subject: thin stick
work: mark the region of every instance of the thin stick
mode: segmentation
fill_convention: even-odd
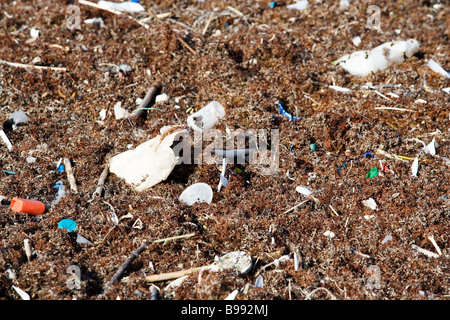
[[[291,208],[284,212],[284,214],[285,214],[293,210],[303,204],[310,200],[311,199],[307,199],[302,202]]]
[[[121,277],[124,272],[129,266],[139,255],[142,252],[148,247],[149,243],[144,240],[141,246],[132,253],[129,257],[121,266],[116,272],[113,276],[106,284],[104,290],[105,292],[109,287],[110,285],[119,282],[119,278]]]
[[[104,184],[109,172],[109,167],[108,163],[107,163],[101,174],[95,191],[93,195],[93,197],[100,197],[102,194],[104,190]]]
[[[195,233],[191,233],[189,234],[178,236],[171,237],[162,239],[154,240],[153,242],[155,243],[168,241],[177,239],[190,237],[195,236]]]
[[[340,216],[339,215],[335,209],[330,205],[329,206],[331,209],[336,215],[336,216]]]
[[[140,118],[144,113],[145,112],[145,108],[149,108],[151,105],[152,100],[156,93],[159,88],[159,85],[158,85],[151,87],[142,101],[139,108],[133,111],[131,116],[136,118]]]
[[[30,69],[41,69],[57,71],[61,71],[66,72],[67,70],[66,68],[60,67],[50,67],[33,65],[18,63],[10,62],[2,60],[0,60],[0,63],[6,64],[10,66],[16,67],[20,67]]]
[[[404,111],[415,112],[415,110],[408,109],[404,108],[386,107],[377,107],[373,109],[380,110],[391,110]]]
[[[206,33],[209,26],[212,21],[213,15],[214,17],[214,12],[211,12],[211,13],[207,22],[202,32],[203,36]]]
[[[65,169],[67,173],[67,178],[68,178],[71,190],[75,193],[78,193],[76,182],[74,177],[72,168],[70,160],[68,158],[64,158],[64,161]]]
[[[200,271],[209,266],[204,266],[202,267],[198,267],[189,269],[181,270],[181,271],[165,273],[147,276],[145,278],[146,281],[153,282],[164,281],[166,280],[175,279],[191,274],[195,272]]]

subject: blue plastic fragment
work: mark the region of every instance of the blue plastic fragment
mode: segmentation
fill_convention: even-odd
[[[131,0],[131,2],[138,3],[139,3],[139,0]]]
[[[273,9],[277,4],[276,1],[272,1],[269,5],[269,7]]]
[[[72,232],[73,231],[76,229],[77,224],[74,220],[68,219],[64,219],[60,221],[58,225],[58,228],[65,229],[67,229],[68,232]]]
[[[290,114],[286,111],[284,109],[281,104],[279,104],[280,112],[281,114],[287,117],[292,121],[299,120],[301,120],[301,118],[294,116]]]
[[[3,172],[14,175],[17,173],[15,172],[14,172],[6,170],[2,170]]]
[[[58,168],[58,172],[61,173],[61,172],[65,171],[65,166],[62,164],[60,164]]]
[[[368,152],[366,152],[363,156],[365,159],[366,157],[366,156],[370,155],[373,159],[374,157],[374,155],[372,153]]]

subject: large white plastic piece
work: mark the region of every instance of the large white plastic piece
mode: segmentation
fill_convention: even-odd
[[[171,147],[174,142],[179,140],[180,136],[188,134],[188,131],[174,126],[166,126],[160,129],[161,134],[138,146],[134,149],[123,152],[111,158],[109,165],[109,170],[119,177],[124,179],[128,184],[132,185],[135,190],[139,192],[147,189],[166,179],[170,174],[177,163],[179,158]],[[169,134],[170,130],[175,130]]]
[[[213,197],[213,193],[212,189],[208,184],[204,183],[196,183],[186,188],[180,196],[180,201],[184,202],[190,206],[197,202],[202,202],[211,203]]]
[[[101,7],[105,9],[110,9],[119,11],[134,12],[138,12],[145,11],[144,7],[138,3],[134,2],[129,2],[117,3],[109,1],[99,1],[98,4]]]
[[[406,57],[409,58],[418,52],[420,46],[418,41],[414,39],[410,39],[403,41],[399,41],[387,42],[371,50],[365,50],[357,51],[351,54],[347,54],[332,63],[342,67],[351,74],[358,76],[365,76],[378,71],[386,69],[396,63],[400,63],[404,61]]]
[[[203,132],[213,127],[219,120],[225,116],[225,110],[221,104],[216,101],[212,101],[204,107],[188,117],[187,122],[188,126],[192,129],[199,132]]]
[[[288,9],[303,10],[305,10],[308,6],[308,0],[300,0],[295,3],[288,5],[287,6]]]
[[[431,58],[428,62],[427,66],[433,71],[440,74],[445,77],[448,78],[450,78],[450,73],[448,72],[444,69],[436,62],[432,59]]]

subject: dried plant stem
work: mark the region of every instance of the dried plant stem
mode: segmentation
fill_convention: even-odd
[[[195,235],[195,233],[191,233],[189,234],[178,236],[171,237],[162,239],[155,240],[152,242],[156,243],[160,242],[164,242],[172,240],[184,238],[191,237]]]
[[[65,169],[67,173],[67,177],[69,181],[70,188],[74,193],[78,193],[75,177],[74,177],[72,168],[70,160],[68,158],[64,158],[64,163]]]
[[[32,69],[42,69],[49,70],[66,72],[67,70],[66,68],[60,67],[51,67],[32,65],[19,63],[9,62],[8,61],[0,60],[0,63],[6,64],[10,66],[23,68]]]
[[[303,201],[291,208],[284,212],[284,214],[285,214],[295,209],[301,205],[305,203],[311,199],[307,199]]]
[[[176,279],[202,270],[203,269],[208,267],[209,266],[204,266],[202,267],[198,267],[189,269],[181,270],[181,271],[165,273],[147,276],[144,279],[150,282],[166,281],[164,280]]]
[[[93,197],[99,197],[103,194],[104,188],[104,184],[107,177],[109,173],[109,165],[110,164],[106,163],[105,167],[102,172],[98,181],[96,189],[93,195]]]
[[[439,255],[435,253],[428,250],[422,248],[416,245],[412,244],[411,247],[421,253],[429,257],[438,258],[439,256]]]
[[[428,239],[431,241],[439,255],[440,257],[442,254],[442,253],[439,247],[434,239],[434,236],[430,235],[429,234]]]
[[[415,112],[415,110],[408,109],[404,108],[388,107],[377,107],[373,109],[380,110],[393,110],[402,111]]]

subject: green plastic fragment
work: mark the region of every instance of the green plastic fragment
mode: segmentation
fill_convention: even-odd
[[[310,150],[312,151],[316,151],[316,143],[311,143],[310,146]]]
[[[373,168],[367,173],[366,178],[372,178],[378,176],[379,172],[377,167]]]

